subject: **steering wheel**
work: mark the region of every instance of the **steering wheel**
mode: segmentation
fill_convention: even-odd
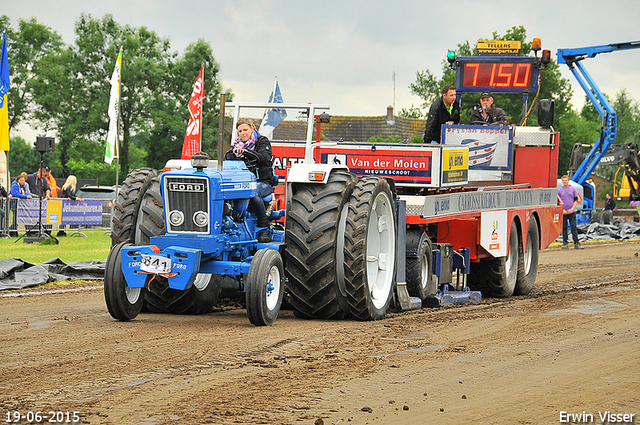
[[[257,168],[259,158],[258,154],[254,151],[250,149],[245,149],[243,153],[244,161],[247,166],[250,170]]]

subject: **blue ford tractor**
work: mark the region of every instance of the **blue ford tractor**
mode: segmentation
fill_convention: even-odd
[[[210,160],[205,156],[193,155],[192,168],[167,172],[159,176],[164,212],[165,234],[150,237],[150,244],[141,246],[125,241],[113,245],[107,260],[104,287],[106,304],[112,317],[122,321],[132,320],[139,314],[147,300],[145,293],[156,281],[163,280],[164,292],[185,293],[189,291],[206,293],[205,288],[213,286],[211,278],[229,277],[236,279],[245,291],[247,313],[251,323],[258,326],[273,325],[282,304],[284,288],[284,269],[281,255],[284,247],[284,231],[270,227],[271,243],[258,243],[257,233],[266,229],[258,227],[257,218],[248,208],[249,200],[257,194],[256,176],[241,161],[224,161],[222,170],[207,168]],[[211,299],[202,303],[211,306]]]

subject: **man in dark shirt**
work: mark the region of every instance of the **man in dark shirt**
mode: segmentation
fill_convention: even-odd
[[[505,125],[509,125],[509,120],[503,109],[493,106],[493,98],[489,92],[484,92],[481,94],[480,101],[481,107],[474,109],[470,116],[469,123],[472,124],[497,125],[501,124]]]
[[[29,185],[29,188],[32,194],[36,196],[40,196],[40,187],[42,187],[42,198],[46,199],[50,198],[51,194],[50,188],[45,175],[45,170],[41,169],[35,173],[29,174],[26,181]]]
[[[606,199],[604,209],[606,211],[613,211],[616,207],[616,203],[615,199],[613,199],[610,193],[607,193],[606,195]]]
[[[456,97],[456,90],[454,85],[446,85],[441,89],[442,97],[437,99],[430,107],[425,130],[424,139],[425,144],[434,142],[441,143],[441,128],[443,124],[459,124],[460,120],[460,107]]]

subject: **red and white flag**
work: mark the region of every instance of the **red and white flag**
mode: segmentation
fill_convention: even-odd
[[[182,154],[181,159],[190,159],[193,154],[201,150],[202,111],[202,102],[204,95],[204,83],[203,76],[204,64],[201,69],[198,77],[193,87],[193,91],[189,103],[190,119],[187,128],[183,145]]]

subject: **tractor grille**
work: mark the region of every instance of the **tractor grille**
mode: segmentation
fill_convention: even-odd
[[[166,176],[164,183],[165,214],[168,233],[186,233],[209,234],[210,226],[209,208],[210,204],[209,196],[208,179],[204,177],[200,177]],[[198,226],[194,220],[198,216],[206,218]]]

